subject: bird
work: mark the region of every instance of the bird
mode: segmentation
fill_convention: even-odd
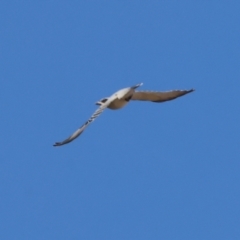
[[[130,102],[130,100],[147,101],[156,102],[154,103],[159,103],[172,100],[194,91],[196,89],[182,90],[174,90],[162,92],[156,91],[136,91],[137,88],[143,85],[142,83],[130,87],[122,89],[116,92],[109,97],[105,97],[95,103],[99,106],[99,107],[86,122],[71,135],[66,139],[60,142],[56,142],[53,146],[61,146],[65,144],[69,143],[81,135],[88,126],[91,123],[107,108],[113,110],[117,110],[122,108]]]

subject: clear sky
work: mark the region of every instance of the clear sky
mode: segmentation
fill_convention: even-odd
[[[240,113],[240,1],[157,1],[153,0],[117,1],[60,1],[25,1],[3,0],[0,4],[0,135],[0,239],[5,240],[66,240],[70,239],[103,240],[157,240],[161,239],[192,240],[234,240],[240,239]],[[196,88],[195,92],[170,102],[160,104],[147,102],[133,102],[119,111],[106,110],[78,139],[62,147],[54,148],[52,143],[65,139],[88,119],[96,109],[95,102],[120,89],[144,82],[141,90],[164,90]]]

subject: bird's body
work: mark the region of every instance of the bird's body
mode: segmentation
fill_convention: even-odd
[[[97,102],[95,104],[101,106],[94,113],[88,121],[69,137],[65,140],[61,142],[57,142],[53,145],[56,146],[60,146],[66,144],[70,142],[79,136],[92,121],[102,113],[105,108],[110,108],[108,109],[116,110],[121,108],[128,104],[130,100],[150,101],[155,102],[162,102],[172,100],[176,98],[184,95],[193,91],[194,91],[194,89],[186,90],[176,90],[165,92],[160,92],[140,91],[136,91],[134,90],[142,85],[142,83],[136,85],[132,87],[122,89],[116,92],[112,95],[109,97],[104,98]]]
[[[128,102],[126,99],[117,99],[119,98],[115,99],[109,104],[107,108],[111,109],[112,110],[117,110],[124,107]]]
[[[125,106],[129,101],[132,97],[134,93],[135,89],[136,88],[142,85],[143,84],[139,84],[133,87],[125,88],[118,91],[111,95],[110,97],[102,99],[95,104],[98,105],[102,105],[107,104],[107,108],[114,110],[120,109],[121,108]]]

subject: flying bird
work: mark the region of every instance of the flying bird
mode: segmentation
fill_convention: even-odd
[[[61,142],[57,142],[52,146],[61,146],[68,143],[72,141],[82,134],[83,132],[91,122],[92,122],[107,108],[114,110],[119,109],[125,106],[130,100],[149,101],[158,103],[167,101],[172,100],[179,97],[194,91],[194,89],[186,90],[175,90],[164,92],[142,91],[137,91],[135,90],[143,84],[141,83],[134,86],[122,89],[116,92],[112,95],[110,97],[106,97],[95,103],[100,106],[99,107],[87,121],[78,129],[70,136],[68,138]]]

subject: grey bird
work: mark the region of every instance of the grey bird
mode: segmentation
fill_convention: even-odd
[[[77,137],[81,135],[88,125],[92,122],[102,113],[105,108],[108,108],[114,110],[119,109],[125,106],[131,100],[149,101],[158,103],[167,101],[172,100],[179,97],[194,91],[194,89],[186,90],[175,90],[164,92],[142,91],[137,91],[135,90],[143,84],[141,83],[134,86],[122,89],[116,92],[112,95],[109,97],[104,98],[97,102],[95,104],[100,106],[86,122],[70,136],[68,138],[61,142],[57,142],[52,146],[61,146],[70,142],[77,138]]]

